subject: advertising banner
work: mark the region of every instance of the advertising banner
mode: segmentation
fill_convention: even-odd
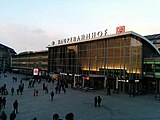
[[[38,74],[39,76],[39,69],[38,68],[34,68],[33,71],[33,75],[37,76]]]

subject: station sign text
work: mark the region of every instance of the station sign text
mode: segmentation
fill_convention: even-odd
[[[92,39],[99,37],[107,36],[108,35],[107,30],[107,29],[103,31],[94,32],[86,34],[80,35],[81,36],[67,38],[58,40],[58,44],[62,44],[75,42],[80,41]]]

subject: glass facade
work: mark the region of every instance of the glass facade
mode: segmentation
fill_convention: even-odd
[[[143,62],[143,58],[148,55],[156,53],[154,49],[150,45],[145,43],[143,38],[132,34],[124,34],[126,35],[122,35],[116,36],[100,39],[83,42],[79,42],[72,44],[63,45],[48,47],[49,51],[48,68],[50,72],[58,71],[59,72],[69,74],[78,74],[83,76],[92,75],[92,74],[97,75],[102,75],[108,78],[114,79],[118,78],[118,80],[141,80],[143,76],[143,68],[142,70]]]
[[[49,48],[49,71],[59,71],[64,73],[85,74],[99,74],[109,76],[119,76],[120,78],[125,76],[129,78],[130,79],[139,79],[141,78],[140,74],[142,70],[142,44],[139,39],[137,40],[136,38],[129,36],[123,36],[121,37],[114,37],[112,38],[99,40],[80,43],[76,44],[66,45],[55,47]]]

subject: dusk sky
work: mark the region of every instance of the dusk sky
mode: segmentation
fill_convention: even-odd
[[[116,30],[116,27],[124,25],[126,27],[126,31],[133,31],[141,35],[145,35],[156,34],[160,33],[160,18],[159,14],[160,10],[160,0],[0,0],[0,42],[5,45],[14,49],[18,53],[25,51],[36,51],[45,50],[48,45],[51,45],[52,41],[55,41],[69,37],[76,36],[93,32],[104,31],[102,30],[108,29],[108,34],[115,34]]]

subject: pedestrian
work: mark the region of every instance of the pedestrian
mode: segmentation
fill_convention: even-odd
[[[97,101],[98,99],[98,106],[99,108],[102,100],[100,96],[99,95]]]
[[[66,90],[64,86],[63,88],[64,94],[66,94]]]
[[[0,97],[0,112],[2,108],[2,97]]]
[[[108,85],[107,90],[107,95],[111,95],[110,88]]]
[[[12,86],[11,91],[12,96],[14,93],[14,88]]]
[[[6,111],[2,111],[1,115],[0,116],[0,120],[7,120],[7,116],[5,112]]]
[[[17,88],[17,96],[19,93],[19,88]]]
[[[15,120],[16,116],[15,112],[13,110],[10,115],[10,120]]]
[[[36,93],[36,89],[33,89],[33,94],[35,97]]]
[[[30,79],[28,84],[28,88],[31,88],[32,80]]]
[[[136,90],[132,89],[132,96],[135,97],[135,91]]]
[[[23,89],[22,84],[19,84],[19,91],[22,96]]]
[[[46,95],[48,92],[48,85],[46,85],[45,90]]]
[[[3,97],[2,102],[2,107],[5,108],[6,104],[6,97]]]
[[[58,84],[55,88],[56,93],[58,93]]]
[[[13,75],[12,79],[14,83],[15,81],[15,77]]]
[[[95,107],[97,107],[97,97],[95,95],[94,102]]]
[[[59,114],[57,113],[56,112],[53,116],[53,120],[63,120],[59,118]]]
[[[35,117],[31,120],[38,120],[37,117]]]
[[[22,83],[22,93],[24,90],[24,83]]]
[[[45,83],[43,83],[43,90],[45,90]]]
[[[17,77],[15,77],[15,82],[17,82]]]
[[[53,90],[50,94],[51,96],[51,101],[53,101],[54,94]]]
[[[35,81],[36,83],[35,79],[32,79],[32,87],[34,87]]]
[[[38,89],[36,89],[36,96],[38,96]]]
[[[18,101],[16,99],[13,104],[14,112],[16,112],[17,115],[18,113]]]
[[[66,120],[74,120],[74,114],[72,113],[68,113],[65,117]]]

